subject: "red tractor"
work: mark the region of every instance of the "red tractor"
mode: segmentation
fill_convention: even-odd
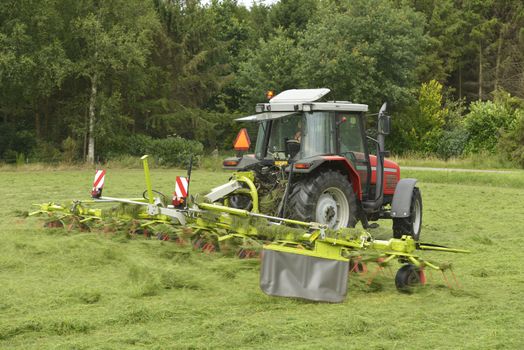
[[[368,106],[344,101],[321,101],[330,89],[295,89],[282,92],[266,103],[256,104],[256,114],[236,120],[259,123],[254,154],[248,154],[226,159],[223,163],[225,169],[253,172],[261,210],[265,214],[296,219],[301,221],[322,223],[333,229],[344,227],[354,227],[359,220],[365,228],[373,226],[368,222],[380,219],[393,219],[393,237],[398,238],[408,234],[418,241],[420,234],[422,219],[422,201],[420,192],[416,185],[417,179],[401,179],[399,165],[384,158],[389,154],[384,148],[385,137],[390,131],[390,117],[386,113],[384,104],[378,114],[376,139],[368,136],[365,129]],[[252,208],[252,198],[237,190],[227,198],[227,204],[233,207],[248,209]]]

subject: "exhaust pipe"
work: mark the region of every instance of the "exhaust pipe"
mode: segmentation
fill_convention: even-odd
[[[372,201],[367,201],[362,203],[363,207],[365,211],[374,211],[382,206],[384,197],[383,194],[384,187],[383,183],[384,175],[385,142],[385,136],[390,132],[390,122],[389,117],[385,114],[387,103],[384,102],[379,111],[377,121],[378,136],[376,141],[377,145],[377,154],[376,177],[375,199]]]

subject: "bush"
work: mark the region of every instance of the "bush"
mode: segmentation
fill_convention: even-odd
[[[78,144],[75,139],[69,136],[61,143],[63,152],[62,157],[63,161],[70,164],[74,162],[76,159],[78,155]]]
[[[498,144],[498,148],[504,156],[516,164],[523,168],[524,168],[524,111],[520,110],[518,116],[509,128],[509,130],[503,133]]]
[[[25,155],[29,154],[36,143],[35,140],[35,136],[32,132],[24,130],[16,131],[16,125],[9,123],[0,124],[0,158],[7,163],[16,163],[20,162],[20,158],[23,157],[25,162]]]
[[[49,142],[42,141],[38,141],[36,145],[28,158],[32,161],[51,162],[56,162],[62,159],[62,155],[59,149],[53,144]]]
[[[102,138],[97,141],[97,153],[99,157],[106,160],[110,159],[114,159],[124,155],[140,156],[145,154],[148,146],[153,141],[152,137],[141,134],[133,134],[131,135],[116,135],[112,137]]]
[[[392,150],[398,153],[402,153],[409,150],[419,152],[426,154],[433,154],[437,153],[438,143],[442,136],[442,130],[445,124],[448,113],[448,108],[443,106],[443,97],[442,92],[443,86],[434,79],[421,85],[418,95],[418,99],[414,105],[409,106],[399,113],[399,117],[395,119],[393,127]]]
[[[184,167],[188,166],[191,155],[193,155],[193,164],[198,165],[199,157],[203,155],[203,146],[199,141],[187,140],[180,137],[169,137],[165,139],[155,139],[147,146],[147,153],[155,157],[157,164],[171,166],[180,166]]]
[[[3,155],[3,161],[9,164],[15,164],[18,156],[18,153],[15,151],[11,149],[9,149],[5,151]]]
[[[444,130],[441,134],[441,136],[437,143],[436,148],[436,154],[440,157],[445,159],[454,158],[460,157],[462,154],[466,145],[468,138],[468,133],[463,127],[458,127],[452,130]]]
[[[141,134],[134,134],[130,136],[121,136],[113,137],[109,140],[105,140],[103,144],[99,144],[98,153],[102,159],[122,161],[127,156],[139,157],[143,155],[147,154],[154,158],[156,164],[162,166],[175,166],[184,167],[188,165],[191,154],[194,155],[194,165],[198,164],[199,157],[203,155],[203,146],[200,142],[179,137],[171,137],[160,139],[155,139],[149,136]]]
[[[502,130],[506,130],[513,122],[515,118],[515,113],[507,106],[503,104],[490,101],[477,101],[470,104],[470,112],[464,119],[464,126],[469,135],[467,144],[465,150],[468,153],[478,153],[484,151],[494,153]]]

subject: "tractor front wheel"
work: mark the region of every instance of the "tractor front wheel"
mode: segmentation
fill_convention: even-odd
[[[318,172],[301,179],[293,185],[289,198],[287,209],[289,216],[295,219],[306,222],[318,222],[326,225],[332,229],[337,229],[345,227],[354,227],[357,222],[357,216],[358,210],[355,195],[351,185],[346,176],[336,171],[328,170],[329,171]]]
[[[416,187],[413,188],[410,210],[410,215],[405,218],[393,218],[393,234],[394,238],[400,238],[404,235],[412,236],[414,240],[418,241],[420,237],[420,234],[422,222],[422,200],[420,190]]]

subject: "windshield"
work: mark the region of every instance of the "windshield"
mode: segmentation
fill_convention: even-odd
[[[335,143],[334,112],[320,112],[306,113],[305,120],[306,124],[304,130],[304,137],[301,149],[301,158],[311,157],[312,156],[326,154],[335,154]]]
[[[286,142],[293,140],[299,143],[301,139],[302,121],[302,117],[299,113],[291,116],[277,119],[273,120],[271,124],[271,132],[268,145],[268,151],[273,154],[285,153],[286,149]]]
[[[311,157],[311,156],[336,153],[335,144],[336,139],[335,134],[335,112],[330,112],[317,111],[312,113],[299,113],[289,116],[261,122],[259,127],[255,152],[257,158],[284,159],[296,154],[301,158]],[[267,140],[267,132],[270,132],[269,136],[269,140]]]
[[[259,123],[259,126],[256,140],[255,153],[256,158],[260,159],[264,157],[265,155],[264,148],[265,138],[268,122],[269,121],[263,121]]]

